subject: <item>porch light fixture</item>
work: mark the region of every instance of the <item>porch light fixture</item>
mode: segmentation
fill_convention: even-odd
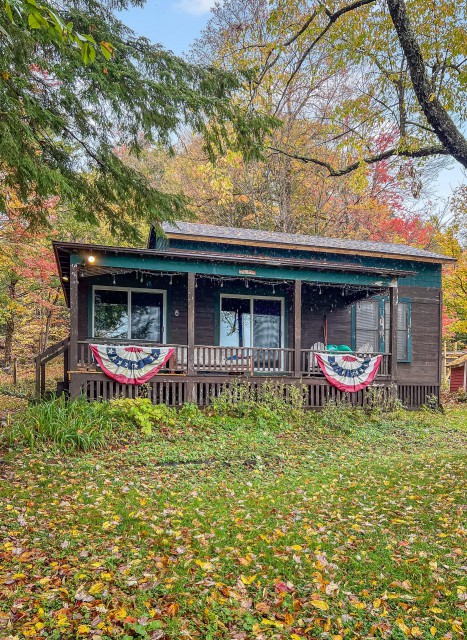
[[[96,259],[95,260],[95,256],[91,255],[90,254],[87,258],[88,263],[93,264],[94,264]]]

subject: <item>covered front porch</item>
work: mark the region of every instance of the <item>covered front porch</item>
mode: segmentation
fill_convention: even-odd
[[[37,357],[37,395],[41,395],[45,387],[46,363],[62,353],[64,358],[64,390],[73,398],[83,394],[92,400],[145,393],[155,401],[177,406],[192,401],[203,407],[227,385],[239,378],[257,386],[271,379],[276,385],[303,385],[306,407],[320,407],[331,399],[340,399],[345,395],[326,380],[315,356],[331,345],[344,346],[359,357],[383,356],[373,385],[394,396],[397,392],[398,278],[405,273],[345,264],[270,264],[253,267],[239,255],[235,264],[221,262],[205,256],[188,257],[182,261],[173,256],[155,257],[152,252],[61,244],[56,250],[70,308],[70,337]],[[101,369],[92,354],[90,344],[135,345],[173,348],[173,353],[162,369],[142,387],[111,380]],[[365,317],[360,321],[356,309],[372,300],[378,300],[386,312],[385,324],[381,327],[381,318]],[[368,390],[351,394],[354,404],[364,404]]]

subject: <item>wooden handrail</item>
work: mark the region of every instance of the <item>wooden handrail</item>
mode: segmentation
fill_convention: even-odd
[[[35,384],[35,391],[37,400],[38,399],[45,394],[45,367],[46,363],[64,353],[64,375],[66,376],[68,368],[68,353],[70,346],[70,336],[61,341],[51,345],[37,356],[35,358],[35,375],[36,379]]]

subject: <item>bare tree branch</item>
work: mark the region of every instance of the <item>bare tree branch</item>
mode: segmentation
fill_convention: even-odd
[[[372,164],[394,157],[417,158],[429,157],[437,155],[450,155],[448,150],[444,146],[438,145],[431,146],[412,150],[400,150],[393,148],[372,156],[361,159],[363,160],[356,161],[342,168],[335,168],[328,162],[318,159],[288,152],[282,149],[271,147],[267,147],[275,152],[308,164],[314,164],[327,170],[330,177],[339,177],[348,174],[357,169],[364,164]]]
[[[349,5],[346,5],[333,13],[326,9],[325,11],[328,18],[328,22],[326,25],[314,39],[302,54],[290,75],[283,90],[282,95],[279,101],[274,116],[278,113],[283,100],[290,85],[297,73],[298,73],[304,62],[313,49],[329,30],[342,16],[363,6],[374,3],[377,0],[356,0]]]

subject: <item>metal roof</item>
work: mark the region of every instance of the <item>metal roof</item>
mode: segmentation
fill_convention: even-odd
[[[205,242],[238,243],[265,246],[279,246],[294,250],[301,250],[306,249],[323,252],[323,251],[364,255],[379,257],[389,257],[408,260],[418,260],[430,262],[449,262],[456,259],[447,256],[403,244],[353,240],[316,236],[275,232],[252,229],[230,227],[184,222],[162,223],[162,229],[169,238],[188,237]]]

